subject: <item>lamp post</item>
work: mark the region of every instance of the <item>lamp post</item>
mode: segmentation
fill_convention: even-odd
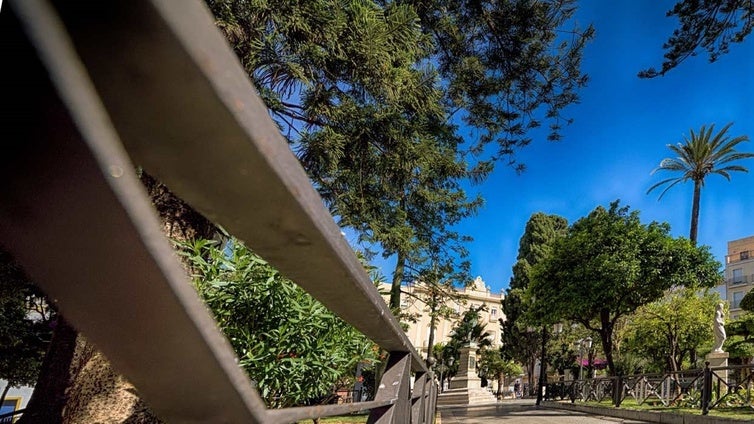
[[[589,357],[592,345],[592,340],[591,336],[588,336],[585,340],[585,347],[587,354],[588,359]],[[591,374],[591,364],[589,360],[588,361],[588,370]],[[591,375],[588,377],[591,378]]]
[[[579,363],[580,367],[579,376],[579,380],[582,380],[582,400],[584,397],[584,391],[586,387],[584,380],[583,373],[583,352],[586,347],[587,352],[591,349],[592,343],[592,337],[588,337],[585,339],[580,339],[575,342],[579,348]]]
[[[542,338],[542,346],[540,362],[540,369],[539,376],[538,389],[536,401],[536,405],[539,406],[543,398],[547,378],[546,373],[546,346],[548,334],[547,333],[547,326],[543,325],[541,334]]]
[[[582,349],[583,339],[580,339],[575,342],[578,348],[579,354],[579,364],[580,368],[579,369],[579,373],[578,377],[579,379],[583,379],[583,351]]]
[[[436,363],[436,359],[432,354],[428,354],[427,360],[426,361],[428,368],[430,371],[431,380],[434,381],[434,372],[433,368]]]
[[[445,370],[446,372],[445,364],[445,360],[444,355],[441,359],[440,370],[440,390],[441,394],[444,390],[443,373]],[[454,358],[452,357],[448,359],[448,367],[452,366],[454,362]]]

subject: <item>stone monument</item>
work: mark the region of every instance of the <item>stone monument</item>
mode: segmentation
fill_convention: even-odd
[[[481,387],[481,380],[477,375],[477,351],[478,347],[476,343],[471,342],[460,349],[459,367],[457,372],[450,382],[449,389],[438,395],[438,406],[453,405],[465,405],[491,403],[497,402],[495,396],[486,389]]]
[[[477,361],[477,357],[476,352],[477,348],[477,344],[472,342],[460,349],[460,354],[459,367],[455,377],[452,378],[449,388],[452,389],[468,388],[473,389],[477,389],[481,388],[481,380],[477,375],[477,369],[476,365]]]
[[[709,363],[710,367],[728,366],[729,353],[723,351],[723,345],[726,338],[726,334],[724,326],[723,302],[717,303],[713,324],[713,331],[715,339],[712,352],[707,355],[706,359]],[[718,370],[714,372],[727,384],[728,378],[728,370]]]

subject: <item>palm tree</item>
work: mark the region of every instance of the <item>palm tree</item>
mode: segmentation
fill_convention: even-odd
[[[714,125],[710,125],[708,129],[703,125],[697,135],[691,129],[689,138],[684,137],[684,142],[667,146],[678,156],[674,158],[666,158],[662,160],[659,166],[652,171],[651,175],[659,171],[666,171],[681,172],[679,176],[658,182],[648,189],[647,193],[662,185],[668,184],[659,196],[658,200],[662,198],[665,193],[676,184],[690,180],[694,182],[694,189],[689,239],[696,244],[697,235],[700,199],[700,194],[706,177],[711,174],[720,174],[730,182],[730,171],[748,172],[748,168],[738,165],[733,165],[729,163],[742,159],[754,157],[753,153],[743,153],[735,151],[735,146],[744,141],[748,141],[748,136],[744,135],[732,138],[727,135],[727,131],[733,123],[729,123],[719,132],[713,136]]]

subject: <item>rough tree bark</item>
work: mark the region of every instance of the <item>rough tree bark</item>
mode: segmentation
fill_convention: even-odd
[[[33,395],[19,424],[42,423],[46,424],[95,422],[105,423],[149,424],[161,422],[140,398],[135,387],[113,369],[108,360],[67,322],[63,316],[59,315],[58,322]],[[141,172],[140,177],[159,215],[167,235],[178,239],[211,238],[216,232],[216,226],[176,196],[165,186],[145,172]]]

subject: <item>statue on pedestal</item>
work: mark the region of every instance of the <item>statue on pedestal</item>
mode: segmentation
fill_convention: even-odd
[[[723,351],[722,347],[724,342],[726,339],[726,334],[724,326],[723,307],[722,301],[717,304],[715,314],[714,313],[713,331],[715,339],[715,342],[713,346],[713,353],[722,353]]]

